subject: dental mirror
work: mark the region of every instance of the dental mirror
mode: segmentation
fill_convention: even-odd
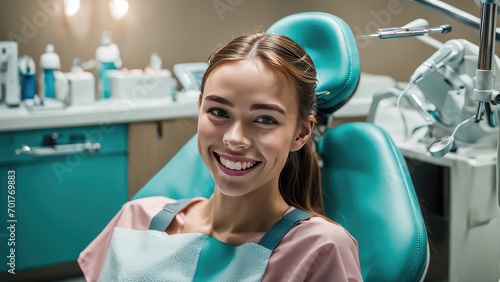
[[[475,115],[463,121],[456,126],[451,136],[444,136],[436,140],[430,145],[428,150],[431,155],[432,156],[436,158],[440,158],[446,155],[453,148],[454,142],[454,136],[459,128],[463,125],[469,122],[474,119],[475,119]]]
[[[440,158],[447,154],[453,148],[454,138],[453,136],[443,136],[432,143],[429,148],[429,151],[432,156],[436,158]]]

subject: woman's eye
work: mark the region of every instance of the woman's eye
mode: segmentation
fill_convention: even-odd
[[[268,125],[276,124],[278,123],[274,118],[267,116],[262,116],[264,117],[260,117],[255,121],[257,122]]]
[[[219,117],[228,117],[227,113],[223,110],[219,108],[210,108],[208,111],[208,113],[214,116]]]

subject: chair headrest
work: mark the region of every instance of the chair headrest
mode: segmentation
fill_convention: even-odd
[[[349,100],[358,85],[360,74],[360,62],[358,50],[354,36],[350,28],[342,19],[330,14],[319,12],[305,12],[287,16],[276,22],[268,29],[268,33],[285,35],[293,40],[301,46],[308,53],[316,67],[317,71],[317,78],[318,82],[316,92],[318,96],[317,102],[317,106],[319,113],[330,114],[338,109]]]

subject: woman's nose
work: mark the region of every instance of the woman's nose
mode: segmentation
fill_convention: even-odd
[[[224,135],[222,140],[224,144],[230,148],[232,150],[245,149],[249,148],[251,143],[249,138],[248,137],[244,127],[241,123],[237,122],[236,122],[232,124],[232,125]]]

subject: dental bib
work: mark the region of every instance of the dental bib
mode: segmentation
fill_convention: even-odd
[[[164,231],[177,214],[190,200],[182,200],[175,203],[166,205],[152,220],[148,230],[140,231],[124,228],[116,227],[113,232],[107,255],[98,281],[252,281],[260,281],[265,271],[271,254],[282,238],[293,228],[304,219],[311,217],[311,214],[301,210],[295,209],[285,215],[271,227],[257,243],[248,242],[237,247],[220,241],[210,236],[200,233],[185,233],[169,235]]]

